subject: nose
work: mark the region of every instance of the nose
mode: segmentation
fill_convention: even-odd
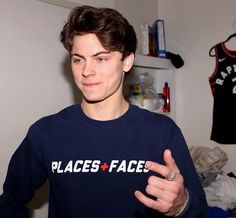
[[[95,75],[95,69],[92,62],[86,61],[86,62],[83,69],[82,75],[85,77],[89,77]]]

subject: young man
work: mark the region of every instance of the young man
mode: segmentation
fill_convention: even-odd
[[[170,118],[141,109],[128,103],[121,92],[125,73],[129,71],[133,64],[136,47],[136,36],[133,28],[122,15],[112,9],[83,6],[74,9],[70,14],[68,20],[61,33],[61,42],[69,52],[74,79],[83,96],[81,104],[69,107],[56,114],[41,119],[31,126],[24,140],[14,154],[10,162],[6,180],[4,184],[4,191],[0,199],[0,218],[28,218],[28,212],[25,206],[32,198],[36,189],[42,186],[48,178],[50,186],[49,209],[49,218],[152,218],[174,216],[179,216],[191,218],[207,217],[205,196],[199,181],[185,142],[180,130]]]

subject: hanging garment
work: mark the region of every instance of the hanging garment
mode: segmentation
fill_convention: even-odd
[[[214,72],[209,78],[210,85],[212,92],[214,100],[213,109],[213,117],[212,130],[211,134],[210,139],[222,144],[236,144],[236,49],[235,51],[227,49],[224,42],[214,45],[216,63]]]

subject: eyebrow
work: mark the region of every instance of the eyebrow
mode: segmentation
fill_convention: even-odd
[[[91,57],[95,57],[100,55],[103,54],[111,54],[111,52],[109,51],[102,51],[98,52],[92,55]],[[79,57],[85,59],[85,56],[75,53],[74,53],[70,55],[71,59],[73,56]]]

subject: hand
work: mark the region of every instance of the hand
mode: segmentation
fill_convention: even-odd
[[[149,177],[147,186],[146,187],[146,193],[154,197],[155,199],[149,197],[143,194],[142,192],[138,191],[135,192],[135,195],[138,200],[146,206],[153,209],[163,213],[168,216],[173,216],[177,214],[181,209],[184,205],[187,199],[187,192],[185,191],[184,182],[183,176],[181,175],[179,170],[171,154],[171,151],[167,149],[164,152],[164,156],[165,166],[154,162],[148,161],[145,166],[150,170],[163,176],[165,178],[161,178],[153,175]]]

